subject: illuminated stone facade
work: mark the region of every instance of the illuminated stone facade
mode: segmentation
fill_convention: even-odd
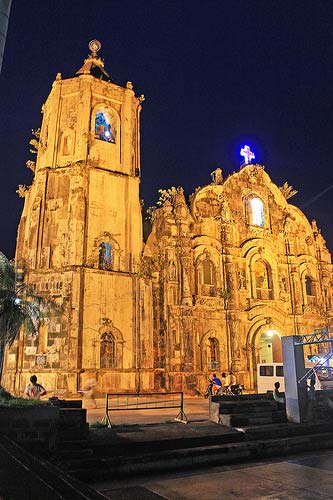
[[[155,363],[159,363],[162,383],[175,390],[183,387],[204,389],[208,373],[233,370],[246,388],[256,388],[256,363],[282,362],[280,336],[296,333],[309,333],[318,328],[325,329],[332,324],[332,273],[331,256],[314,220],[311,225],[300,209],[286,202],[291,190],[288,186],[280,189],[273,183],[261,165],[248,165],[224,179],[220,168],[212,173],[213,183],[196,190],[187,204],[181,188],[154,213],[154,223],[144,253],[160,263],[160,269],[153,282]]]
[[[248,165],[224,180],[220,168],[212,173],[212,182],[194,193],[188,205],[180,188],[154,214],[151,234],[143,245],[141,209],[139,195],[140,171],[140,111],[143,98],[136,97],[129,81],[124,88],[112,83],[94,49],[75,77],[64,80],[58,74],[43,110],[43,119],[33,183],[24,193],[25,201],[18,232],[16,261],[37,293],[48,293],[63,307],[63,313],[43,321],[37,339],[22,336],[6,354],[3,384],[10,389],[20,393],[31,373],[36,373],[43,385],[56,392],[74,392],[83,387],[87,379],[96,378],[98,391],[182,390],[190,392],[203,391],[210,373],[233,370],[247,389],[256,389],[256,363],[282,360],[280,336],[296,332],[305,333],[330,326],[332,318],[332,273],[331,256],[315,223],[310,223],[299,209],[286,201],[291,190],[278,188],[260,165]]]
[[[18,391],[23,389],[29,373],[35,372],[49,390],[72,392],[83,386],[87,378],[97,377],[100,391],[111,388],[135,390],[141,382],[146,389],[154,383],[152,371],[143,371],[138,381],[139,351],[146,350],[150,365],[152,357],[151,304],[144,299],[148,285],[138,278],[137,272],[142,252],[142,223],[139,193],[140,173],[140,136],[139,123],[142,98],[136,98],[130,81],[124,89],[111,82],[100,59],[95,54],[91,54],[75,77],[63,80],[58,73],[49,96],[42,109],[43,118],[33,185],[25,193],[25,202],[18,232],[16,260],[25,271],[25,280],[33,285],[37,294],[50,293],[64,309],[62,316],[50,318],[42,324],[37,339],[23,337],[7,354],[4,384]],[[139,315],[139,304],[145,307],[147,313]]]

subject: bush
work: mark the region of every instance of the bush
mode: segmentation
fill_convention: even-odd
[[[0,387],[0,406],[12,407],[33,406],[38,406],[45,404],[45,402],[38,400],[30,399],[26,399],[21,397],[17,397],[13,396],[8,392],[1,386]]]
[[[12,399],[12,395],[8,392],[1,386],[0,387],[0,400],[8,400]]]

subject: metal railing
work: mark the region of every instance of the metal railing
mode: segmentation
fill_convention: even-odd
[[[304,380],[306,380],[312,377],[316,371],[321,370],[322,368],[327,366],[327,362],[332,358],[333,354],[333,350],[330,350],[312,367],[305,372],[305,374],[296,382],[300,383]]]
[[[184,411],[184,401],[183,392],[169,392],[167,393],[110,393],[106,394],[106,412],[103,421],[108,427],[112,426],[111,421],[110,412],[120,411],[149,410],[161,410],[177,408],[180,410],[174,420],[186,424],[188,420]]]

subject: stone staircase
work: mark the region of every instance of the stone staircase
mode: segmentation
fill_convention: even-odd
[[[273,400],[267,399],[256,399],[258,398],[249,399],[227,400],[223,397],[215,397],[211,398],[209,406],[210,420],[219,424],[231,427],[241,427],[255,425],[262,425],[280,423],[287,421],[286,416],[285,407]]]
[[[93,472],[100,467],[100,460],[94,456],[94,451],[89,445],[88,441],[89,429],[89,425],[86,421],[86,410],[79,407],[65,407],[60,407],[60,417],[58,427],[56,446],[51,456],[50,461],[59,468],[68,473],[74,472],[78,468],[86,472],[86,474],[81,474],[84,480],[88,480]]]
[[[333,430],[330,424],[326,426],[321,425],[302,425],[284,423],[261,426],[253,426],[228,434],[210,436],[209,426],[202,435],[197,437],[165,440],[153,440],[149,443],[136,441],[134,437],[124,446],[114,446],[106,445],[102,448],[94,447],[95,455],[100,458],[101,466],[95,473],[90,473],[90,477],[96,480],[148,473],[153,473],[206,466],[230,464],[241,461],[255,460],[309,450],[329,448],[333,446]],[[86,472],[84,468],[72,468],[71,473],[82,480],[85,480]]]
[[[53,459],[62,470],[83,481],[88,482],[132,475],[215,465],[223,465],[242,461],[255,460],[311,450],[329,448],[333,447],[333,424],[329,421],[310,424],[293,424],[286,422],[285,408],[281,409],[275,401],[258,397],[211,399],[210,404],[211,421],[199,422],[191,422],[186,425],[179,423],[129,426],[90,430],[89,437],[84,413],[64,413],[63,427],[61,431],[56,454]]]

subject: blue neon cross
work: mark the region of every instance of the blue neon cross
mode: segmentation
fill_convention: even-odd
[[[253,152],[251,151],[249,146],[247,145],[245,145],[244,148],[241,149],[240,154],[240,155],[244,157],[244,160],[246,164],[248,164],[252,161],[251,160],[255,158],[255,156]]]

